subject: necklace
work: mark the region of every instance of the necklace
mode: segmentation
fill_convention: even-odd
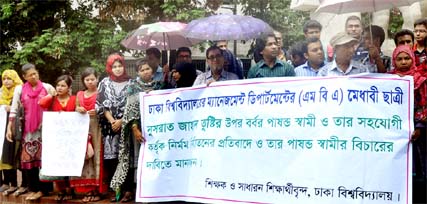
[[[62,98],[58,97],[58,102],[59,100],[60,105],[64,107],[67,103],[70,97],[69,96],[68,94],[66,97]]]

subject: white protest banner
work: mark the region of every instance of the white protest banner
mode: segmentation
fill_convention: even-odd
[[[0,161],[2,156],[3,150],[3,149],[4,142],[8,142],[6,141],[5,140],[6,129],[7,119],[8,119],[7,116],[6,106],[2,105],[0,107],[0,134]]]
[[[208,203],[251,203],[338,204],[357,203],[372,204],[393,203],[412,204],[411,149],[409,142],[413,128],[413,77],[398,77],[394,75],[377,74],[346,77],[303,78],[272,78],[215,83],[207,87],[196,87],[167,91],[159,91],[141,94],[141,105],[143,130],[147,141],[141,148],[138,170],[137,202],[149,202],[178,200]]]
[[[85,156],[88,137],[89,125],[89,118],[88,114],[83,114],[76,112],[43,112],[42,137],[42,167],[41,174],[48,176],[81,176]]]

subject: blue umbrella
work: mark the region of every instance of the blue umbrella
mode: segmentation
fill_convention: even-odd
[[[215,15],[208,17],[191,21],[183,31],[186,36],[190,38],[206,40],[246,40],[256,38],[266,34],[273,33],[273,30],[268,24],[261,20],[250,16],[246,16],[226,14],[219,15]]]

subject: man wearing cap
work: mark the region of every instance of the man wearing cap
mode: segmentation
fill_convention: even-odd
[[[354,38],[346,33],[339,33],[330,39],[330,43],[333,47],[335,51],[336,55],[335,59],[331,62],[326,65],[319,71],[318,76],[343,76],[364,73],[368,72],[367,67],[360,64],[356,65],[352,62],[352,57],[359,43],[358,39]]]

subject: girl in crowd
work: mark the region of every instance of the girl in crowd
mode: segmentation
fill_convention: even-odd
[[[113,54],[108,57],[106,65],[106,71],[109,76],[105,78],[99,83],[98,90],[98,96],[96,100],[96,111],[99,116],[104,148],[104,176],[106,184],[110,183],[112,177],[116,169],[118,161],[119,139],[122,123],[122,119],[126,102],[126,92],[128,85],[129,76],[126,74],[124,58],[118,54]],[[119,199],[115,196],[111,200],[113,203]]]
[[[111,187],[114,189],[121,189],[121,192],[125,192],[120,202],[131,202],[134,198],[134,194],[133,192],[135,187],[134,180],[136,178],[135,174],[135,170],[137,167],[137,162],[141,143],[145,141],[141,131],[141,126],[139,104],[139,92],[148,92],[152,90],[157,90],[163,88],[163,83],[159,81],[153,81],[154,74],[152,68],[148,65],[146,61],[142,60],[137,65],[138,77],[130,82],[128,89],[128,95],[123,118],[123,129],[120,137],[119,148],[120,146],[119,160],[119,164],[111,182]]]
[[[19,141],[10,142],[5,138],[3,145],[3,149],[2,156],[0,159],[0,184],[3,184],[0,188],[0,192],[3,192],[3,195],[8,195],[16,191],[17,187],[17,172],[16,170],[18,166],[17,163],[17,156]],[[9,113],[14,91],[16,86],[22,85],[22,81],[19,76],[15,70],[4,70],[2,74],[2,86],[0,90],[0,105]]]
[[[48,95],[42,99],[39,103],[41,107],[51,111],[59,112],[63,111],[68,112],[75,111],[76,107],[76,97],[73,95],[71,95],[71,88],[72,80],[71,76],[67,75],[63,75],[58,77],[56,81],[56,96],[52,97],[52,95]],[[74,198],[74,192],[69,183],[69,177],[63,177],[63,179],[54,180],[58,189],[60,191],[55,199],[55,200],[59,201],[63,201],[70,200]],[[41,176],[40,180],[52,180],[52,178],[57,179],[56,177]]]
[[[183,62],[179,62],[181,63],[176,64],[175,69],[172,70],[172,76],[176,82],[176,86],[175,88],[187,87],[191,87],[193,84],[197,76],[195,65],[191,63]]]
[[[23,106],[24,118],[24,123],[23,134],[21,142],[21,167],[23,175],[28,183],[29,190],[30,192],[26,198],[26,200],[37,200],[45,194],[47,194],[51,189],[50,183],[41,183],[39,177],[39,172],[41,165],[41,152],[42,144],[41,135],[42,113],[45,109],[40,107],[38,103],[40,99],[48,94],[55,95],[55,89],[50,84],[44,83],[39,80],[39,74],[34,64],[25,64],[22,68],[23,76],[26,81],[23,86],[18,86],[15,88],[9,119],[6,136],[9,142],[13,140],[12,131],[13,133],[16,114],[20,106]]]
[[[414,188],[414,200],[418,202],[423,197],[425,198],[426,166],[426,136],[427,114],[427,79],[425,75],[423,76],[422,70],[415,67],[415,57],[413,51],[408,46],[402,45],[396,48],[393,53],[393,67],[396,68],[389,73],[397,74],[400,76],[413,76],[414,82],[414,123],[415,129],[411,139],[413,146],[413,171],[414,175],[413,180]]]
[[[95,107],[97,96],[98,75],[94,69],[89,67],[84,70],[81,74],[82,83],[84,84],[85,90],[77,92],[76,111],[83,114],[89,114],[90,118],[88,141],[88,149],[93,147],[93,156],[87,154],[84,164],[81,177],[71,177],[70,182],[71,185],[77,192],[86,193],[85,197],[82,200],[82,202],[95,202],[101,200],[101,193],[103,193],[107,190],[107,186],[103,184],[102,179],[103,173],[103,166],[102,139],[97,116],[95,111]]]

